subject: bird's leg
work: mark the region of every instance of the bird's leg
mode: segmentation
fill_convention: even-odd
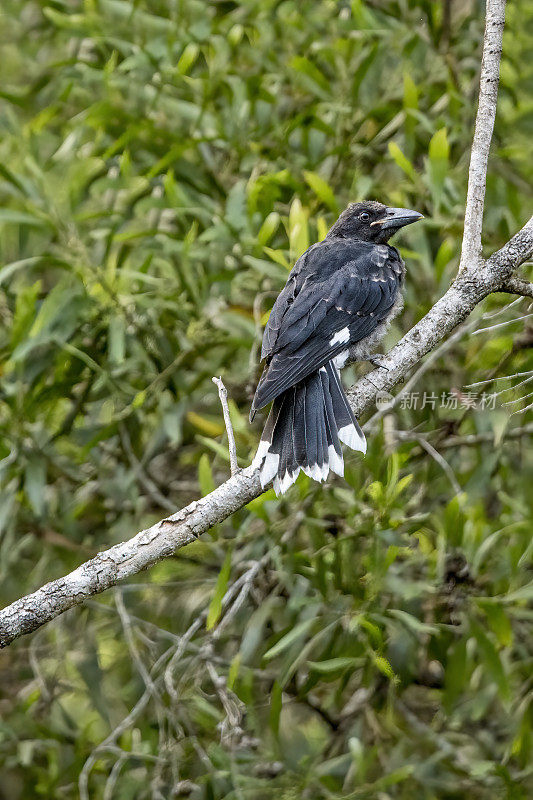
[[[382,360],[384,356],[369,355],[365,360],[366,360],[370,363],[375,367],[384,369],[388,372],[388,367],[383,364]]]

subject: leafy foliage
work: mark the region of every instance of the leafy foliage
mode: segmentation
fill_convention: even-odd
[[[144,0],[3,0],[0,166],[0,427],[0,595],[5,604],[211,489],[229,474],[223,420],[211,376],[222,375],[229,390],[239,458],[248,464],[260,431],[245,420],[256,379],[261,327],[295,257],[321,237],[346,202],[371,197],[423,211],[428,221],[405,232],[400,242],[408,267],[405,310],[387,337],[389,346],[437,300],[457,268],[483,23],[483,4],[408,0],[367,2]],[[349,457],[346,478],[319,487],[304,476],[284,499],[267,492],[197,543],[122,588],[70,613],[1,654],[0,795],[11,798],[285,798],[524,798],[531,797],[532,689],[531,448],[520,430],[527,423],[532,334],[526,302],[500,297],[489,300],[472,327],[419,378],[417,408],[401,405],[371,425],[369,454]],[[531,69],[527,28],[533,17],[531,0],[509,3],[497,124],[487,192],[486,248],[504,242],[527,219],[531,177]],[[494,407],[471,407],[468,385],[479,381],[478,391],[502,391]],[[450,467],[431,456],[438,449]]]

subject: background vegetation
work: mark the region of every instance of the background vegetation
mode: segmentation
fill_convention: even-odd
[[[483,27],[484,4],[472,1],[151,0],[3,0],[1,21],[0,190],[0,471],[0,601],[4,605],[208,491],[228,475],[228,455],[213,375],[222,375],[229,390],[240,463],[250,463],[262,420],[248,426],[247,413],[257,375],[261,327],[294,259],[327,228],[348,200],[373,198],[418,209],[428,217],[399,240],[408,266],[405,310],[388,336],[387,348],[423,314],[446,288],[457,267]],[[401,408],[373,424],[368,456],[348,455],[346,477],[320,487],[303,476],[283,499],[267,493],[177,556],[10,647],[0,655],[0,797],[121,799],[366,798],[527,798],[532,796],[532,452],[525,434],[531,383],[511,388],[533,375],[528,302],[500,295],[485,304],[472,328],[417,383],[418,408]],[[488,185],[485,237],[488,251],[503,243],[531,214],[533,108],[531,47],[532,1],[509,3],[499,107]],[[473,407],[471,393],[502,391],[493,408]],[[445,406],[423,401],[423,392],[456,397]]]

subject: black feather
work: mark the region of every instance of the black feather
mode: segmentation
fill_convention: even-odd
[[[326,419],[329,436],[328,437],[328,444],[332,444],[338,456],[342,459],[342,449],[338,434],[337,422],[335,418],[331,393],[330,381],[328,371],[325,370],[320,372],[322,380],[325,405]]]
[[[330,391],[333,407],[333,411],[338,429],[339,429],[351,424],[357,424],[357,421],[349,405],[343,390],[337,370],[333,363],[329,362],[326,366],[326,370],[329,378]]]
[[[306,388],[305,401],[305,426],[307,451],[304,463],[306,470],[317,463],[318,455],[318,416],[317,411],[318,405],[318,401],[316,389],[316,380],[313,374],[305,383]]]
[[[306,396],[307,390],[305,382],[295,387],[294,408],[294,417],[295,423],[293,426],[293,444],[295,460],[296,464],[302,466],[306,464],[307,454],[306,427]]]

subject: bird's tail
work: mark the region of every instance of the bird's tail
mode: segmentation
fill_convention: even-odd
[[[330,361],[328,364],[276,398],[273,403],[252,465],[260,469],[260,478],[263,489],[273,478],[276,494],[284,493],[296,479],[301,469],[306,474],[318,481],[325,481],[330,469],[342,477],[344,473],[344,466],[341,441],[357,451],[366,452],[366,440],[345,396],[336,367]]]

